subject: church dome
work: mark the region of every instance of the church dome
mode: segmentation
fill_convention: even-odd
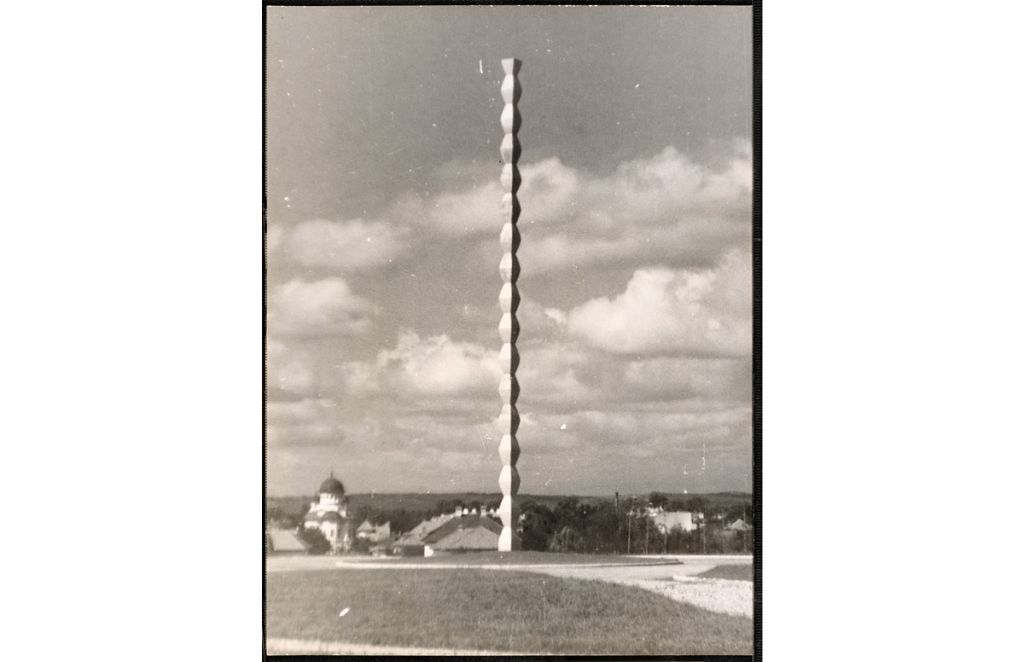
[[[344,496],[345,493],[343,485],[339,480],[335,479],[332,475],[321,484],[319,490],[321,494],[325,493],[340,496]]]

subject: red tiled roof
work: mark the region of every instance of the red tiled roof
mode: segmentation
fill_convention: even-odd
[[[270,529],[268,532],[270,538],[272,551],[279,552],[287,552],[294,551],[303,552],[308,549],[308,545],[297,536],[293,531],[281,529]]]
[[[484,526],[476,526],[474,527],[457,530],[432,545],[436,550],[495,550],[498,546],[499,533],[495,532]]]
[[[727,529],[735,531],[747,531],[753,528],[742,519],[738,519],[726,527]]]
[[[499,523],[488,517],[482,517],[477,514],[453,519],[431,532],[423,538],[423,543],[432,545],[454,533],[460,530],[466,529],[481,528],[496,534],[500,534],[502,527]]]
[[[452,514],[446,514],[434,517],[428,520],[423,521],[411,530],[403,535],[398,539],[397,543],[403,545],[422,545],[424,537],[454,518]]]

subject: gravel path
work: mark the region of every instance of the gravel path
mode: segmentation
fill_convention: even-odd
[[[753,582],[740,580],[711,579],[688,576],[678,576],[671,580],[638,579],[627,583],[658,593],[675,600],[689,603],[708,610],[728,614],[753,618]]]
[[[639,562],[635,564],[611,563],[584,563],[568,565],[560,563],[543,564],[539,563],[519,564],[484,564],[464,563],[434,564],[391,562],[365,562],[337,561],[336,568],[361,570],[359,569],[446,570],[478,569],[489,570],[530,571],[542,572],[567,568],[573,569],[610,568],[618,569],[625,568],[629,569],[642,568],[661,568],[661,574],[670,574],[674,571],[679,571],[683,567],[681,562],[669,560],[657,560],[646,562]]]
[[[650,566],[625,566],[598,568],[567,566],[534,570],[556,576],[598,580],[643,588],[677,601],[684,602],[716,612],[753,618],[753,583],[748,581],[702,578],[694,576],[722,563],[705,557],[682,565]]]

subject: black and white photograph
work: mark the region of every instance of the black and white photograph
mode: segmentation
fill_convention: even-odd
[[[1014,660],[1020,657],[1019,489],[1024,320],[1020,307],[1024,125],[1022,13],[1015,3],[721,1],[717,4],[427,5],[308,0],[149,3],[105,2],[10,3],[0,27],[4,63],[2,297],[3,658],[12,660],[497,659],[660,661]]]
[[[503,6],[331,7],[270,6],[266,18],[266,643],[268,654],[438,655],[557,654],[751,655],[754,646],[753,552],[758,529],[753,506],[753,26],[750,6],[598,7]]]

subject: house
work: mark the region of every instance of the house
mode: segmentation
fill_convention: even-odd
[[[733,522],[725,527],[727,530],[739,532],[746,532],[751,531],[753,527],[745,522],[743,519],[738,519]]]
[[[308,546],[293,530],[274,528],[270,528],[267,532],[267,549],[268,553],[276,554],[305,554],[308,550]]]
[[[480,505],[479,508],[475,506],[456,506],[454,513],[456,517],[475,515],[498,517],[497,508]]]
[[[378,526],[373,525],[369,520],[365,520],[356,530],[356,539],[365,540],[372,543],[377,543],[391,539],[390,521]]]
[[[391,546],[391,551],[394,555],[409,556],[432,556],[438,553],[454,553],[497,549],[498,538],[501,532],[501,524],[487,514],[490,510],[484,510],[484,514],[476,514],[474,510],[457,507],[454,513],[437,516],[422,522],[407,533],[399,537]]]
[[[684,532],[694,531],[698,528],[697,523],[699,517],[695,517],[695,513],[688,511],[663,512],[653,514],[652,521],[661,533],[667,533],[677,528]]]
[[[421,556],[425,553],[423,539],[430,533],[443,525],[458,515],[452,514],[442,514],[429,519],[422,522],[408,532],[398,537],[391,546],[392,555],[401,556]]]
[[[498,549],[498,541],[502,528],[501,524],[486,516],[469,515],[452,519],[423,538],[424,556],[428,557],[440,553],[457,553],[475,551],[493,551]]]

